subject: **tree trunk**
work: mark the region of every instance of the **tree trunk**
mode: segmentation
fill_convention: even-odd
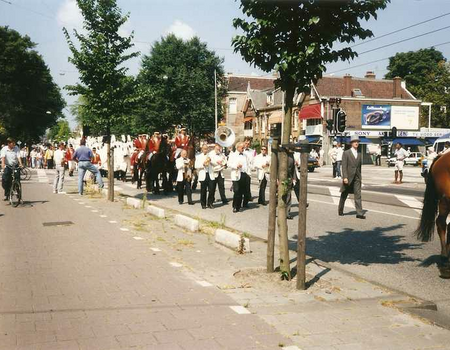
[[[280,272],[284,278],[291,279],[288,240],[287,209],[287,203],[288,193],[291,189],[291,180],[288,173],[288,156],[286,148],[280,148],[279,157],[279,175],[278,198],[278,225],[279,239],[280,261]],[[282,146],[285,146],[289,144],[292,127],[291,123],[292,119],[292,111],[294,92],[295,90],[293,86],[285,90],[284,117],[284,121],[282,139]]]
[[[309,146],[304,149],[302,147],[301,154],[300,177],[299,202],[299,212],[298,229],[297,252],[297,281],[296,285],[297,289],[304,290],[306,289],[306,229],[307,207],[307,190],[308,160]]]
[[[272,148],[270,174],[269,197],[269,217],[268,226],[267,259],[267,272],[269,273],[274,272],[274,249],[275,243],[276,221],[276,204],[278,171],[278,143],[279,135],[275,136],[277,137],[273,137]]]

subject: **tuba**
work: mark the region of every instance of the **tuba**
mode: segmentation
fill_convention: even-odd
[[[215,135],[215,139],[216,143],[223,147],[231,147],[234,143],[236,138],[235,135],[234,131],[232,129],[225,126],[221,126],[216,129]]]

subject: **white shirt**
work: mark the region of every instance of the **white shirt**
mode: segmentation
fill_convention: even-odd
[[[18,159],[20,156],[20,151],[18,147],[16,146],[12,149],[11,150],[8,146],[4,146],[1,151],[0,156],[0,158],[5,158],[5,165],[10,166],[14,166],[18,164]]]
[[[54,153],[54,161],[56,166],[62,166],[62,163],[65,157],[65,150],[57,149]]]
[[[399,149],[395,151],[395,155],[397,159],[397,161],[402,161],[406,158],[408,157],[407,151],[406,151],[402,148]]]
[[[233,181],[237,181],[240,179],[242,171],[243,172],[247,172],[248,166],[248,160],[247,156],[243,153],[241,154],[237,151],[231,154],[230,153],[229,163],[228,161],[229,166],[231,169],[231,180]],[[243,166],[239,169],[238,167],[239,165]]]
[[[356,160],[357,158],[357,149],[356,149],[352,147],[351,150],[352,153],[355,158]]]
[[[336,161],[342,161],[342,159],[344,151],[340,146],[338,149],[337,147],[336,154]]]

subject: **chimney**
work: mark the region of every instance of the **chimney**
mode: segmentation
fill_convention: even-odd
[[[401,99],[403,97],[402,94],[402,88],[401,84],[402,80],[400,77],[396,77],[394,78],[393,79],[393,98],[397,98]]]
[[[351,84],[352,80],[352,76],[348,74],[347,73],[344,77],[344,96],[346,96],[350,97],[352,94]]]
[[[376,77],[375,73],[372,71],[367,71],[365,75],[365,78],[368,79],[375,79]]]

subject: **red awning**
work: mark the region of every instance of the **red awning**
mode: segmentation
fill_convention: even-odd
[[[248,116],[244,118],[244,122],[248,122],[253,120],[254,117],[252,116]]]
[[[299,117],[300,120],[309,119],[320,119],[322,118],[321,113],[321,104],[319,103],[317,104],[309,105],[304,107],[300,110]]]

